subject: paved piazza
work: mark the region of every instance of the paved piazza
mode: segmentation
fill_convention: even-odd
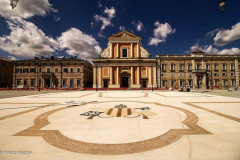
[[[190,159],[199,160],[240,160],[240,99],[238,98],[219,96],[203,93],[167,91],[163,92],[153,91],[73,91],[71,92],[60,92],[0,99],[0,158],[5,160],[12,159],[24,160],[28,159],[37,160],[47,159],[52,160],[69,160],[92,160],[96,159],[103,160],[111,160],[109,159],[122,160],[130,159],[139,160],[170,160],[174,159],[179,160],[186,160]]]

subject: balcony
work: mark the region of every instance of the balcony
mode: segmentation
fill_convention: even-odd
[[[45,78],[50,78],[55,75],[54,74],[53,72],[42,72],[42,77]]]
[[[206,73],[206,70],[204,69],[195,69],[191,71],[194,73]]]

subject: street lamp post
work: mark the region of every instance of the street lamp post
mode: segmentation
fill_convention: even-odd
[[[13,9],[17,6],[18,0],[10,0],[10,5],[12,6],[12,10]]]
[[[223,12],[224,12],[226,4],[226,0],[221,0],[219,3],[220,10]]]

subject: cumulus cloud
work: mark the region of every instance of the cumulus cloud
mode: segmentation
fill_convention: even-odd
[[[119,29],[120,31],[124,31],[126,28],[124,26],[120,26]]]
[[[48,0],[20,0],[18,3],[16,8],[12,9],[10,5],[10,0],[1,0],[0,3],[0,15],[5,18],[10,18],[14,16],[20,17],[26,19],[35,16],[35,15],[44,16],[49,12],[51,11],[53,12],[57,12],[57,10],[51,7],[51,5]]]
[[[75,28],[71,28],[65,32],[64,31],[58,39],[57,39],[60,44],[60,48],[62,49],[66,49],[66,52],[70,55],[75,56],[79,56],[84,59],[90,59],[98,57],[99,54],[101,50],[101,48],[95,38],[87,34],[86,34],[79,30]]]
[[[233,27],[229,30],[227,30],[223,29],[219,31],[216,35],[214,39],[214,44],[217,46],[223,46],[228,44],[238,39],[240,39],[240,22],[236,24],[232,26]]]
[[[159,21],[157,21],[153,24],[157,27],[153,30],[153,33],[154,37],[150,37],[149,43],[147,44],[156,46],[160,43],[166,42],[166,39],[169,34],[174,34],[176,30],[177,29],[172,29],[172,27],[167,23],[159,23]]]
[[[94,17],[94,19],[95,23],[99,23],[98,22],[102,23],[101,27],[101,31],[103,30],[108,26],[113,26],[113,23],[112,25],[111,20],[116,16],[116,12],[114,8],[114,7],[109,8],[105,7],[104,14],[106,14],[106,16],[101,15],[97,15],[97,13]],[[93,23],[90,24],[93,25]]]
[[[144,27],[142,22],[138,20],[136,23],[136,21],[132,21],[132,23],[136,28],[137,31],[142,31]]]
[[[195,44],[189,49],[192,51],[196,51],[194,50],[199,49],[201,50],[207,54],[212,55],[239,55],[240,53],[240,49],[238,48],[225,49],[221,50],[218,49],[213,47],[214,46],[210,45],[199,46],[199,44]]]
[[[8,60],[9,59],[13,61],[16,61],[18,59],[16,57],[12,56],[8,56]]]
[[[0,48],[5,51],[9,52],[10,54],[15,55],[21,57],[32,57],[40,55],[44,56],[48,55],[52,53],[58,48],[58,44],[52,37],[46,36],[44,32],[32,23],[26,21],[21,18],[15,18],[17,17],[7,20],[7,22],[8,26],[11,31],[10,35],[0,37]]]

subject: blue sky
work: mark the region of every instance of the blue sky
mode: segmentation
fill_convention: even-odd
[[[240,54],[240,0],[227,0],[225,12],[220,12],[217,0],[203,0],[199,1],[193,0],[150,0],[146,1],[132,0],[102,0],[98,1],[92,0],[83,0],[79,1],[75,0],[70,1],[62,0],[19,0],[18,6],[13,11],[9,5],[9,0],[1,0],[0,5],[0,56],[6,57],[12,56],[18,59],[32,58],[35,56],[78,56],[88,60],[98,56],[100,50],[107,46],[107,37],[124,29],[141,37],[143,46],[151,53],[153,58],[157,54],[185,54],[199,47],[208,54]]]

